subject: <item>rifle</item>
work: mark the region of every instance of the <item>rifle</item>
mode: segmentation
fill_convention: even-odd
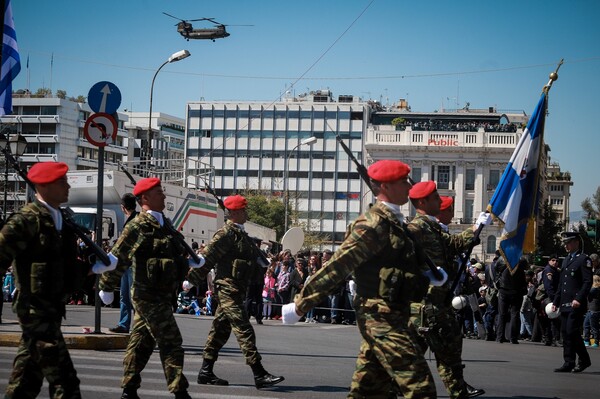
[[[266,256],[260,248],[254,242],[250,242],[251,245],[259,260],[260,265],[265,268],[269,266],[270,262]],[[215,198],[220,208],[224,211],[227,211],[223,201],[217,194],[211,186],[204,180],[206,190]],[[244,238],[250,241],[255,239],[246,234],[245,233]]]
[[[107,266],[111,264],[110,260],[106,252],[91,239],[88,235],[91,232],[83,227],[77,224],[73,218],[73,211],[69,207],[64,208],[59,208],[63,219],[64,226],[74,232],[77,236],[87,247],[91,249],[94,255],[102,261]],[[17,161],[13,156],[6,148],[2,148],[1,150],[5,157],[7,162],[9,162],[13,168],[32,190],[35,192],[35,186],[28,178],[25,172],[20,167]]]
[[[174,237],[178,244],[182,246],[187,254],[197,263],[200,263],[200,259],[196,253],[186,241],[182,233],[175,228],[172,223],[170,219],[163,214],[164,226],[171,234]],[[119,162],[119,167],[126,175],[130,180],[131,183],[135,186],[136,182],[135,178],[131,174],[123,165],[123,164]]]
[[[369,176],[367,170],[363,164],[359,162],[348,147],[342,140],[340,136],[336,133],[336,138],[348,156],[354,163],[359,174],[372,192],[372,188]],[[442,279],[442,275],[438,268],[422,249],[421,252],[427,265],[433,274],[436,279]],[[413,242],[416,247],[419,247],[419,243],[414,238],[408,229],[409,228],[403,228],[405,233]],[[414,185],[414,181],[409,176],[408,178],[410,183]]]

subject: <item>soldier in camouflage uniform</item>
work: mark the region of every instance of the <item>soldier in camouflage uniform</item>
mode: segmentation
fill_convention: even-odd
[[[415,184],[409,192],[409,196],[417,214],[408,227],[415,239],[426,244],[424,250],[434,264],[441,266],[448,271],[449,277],[448,281],[445,285],[438,287],[431,286],[423,301],[411,303],[411,322],[421,332],[419,341],[424,351],[429,347],[434,353],[439,374],[451,398],[456,399],[475,397],[484,394],[484,390],[474,388],[465,382],[463,377],[462,350],[462,337],[461,328],[455,317],[450,299],[453,295],[449,291],[458,271],[455,265],[455,260],[459,254],[472,245],[477,225],[458,234],[447,234],[435,216],[439,214],[442,201],[437,191],[435,182],[429,181]],[[451,205],[446,200],[445,205]]]
[[[12,263],[17,289],[12,307],[17,316],[23,333],[13,365],[13,369],[6,391],[5,398],[34,398],[39,394],[44,378],[48,379],[50,398],[81,398],[80,384],[61,332],[61,320],[65,315],[65,303],[71,293],[79,287],[89,268],[77,260],[78,250],[76,234],[64,225],[59,205],[68,201],[69,187],[66,174],[68,169],[67,164],[54,162],[42,162],[34,165],[28,172],[28,178],[36,186],[36,199],[11,216],[0,232],[0,275],[4,273]]]
[[[129,222],[109,254],[110,259],[117,267],[115,271],[103,274],[99,284],[101,300],[107,304],[112,303],[114,292],[120,285],[120,278],[126,268],[133,267],[133,280],[131,298],[135,314],[124,362],[123,390],[122,399],[138,399],[137,391],[141,384],[141,373],[148,361],[156,345],[158,345],[160,356],[168,386],[169,392],[174,393],[176,398],[191,398],[187,392],[188,382],[183,373],[184,357],[181,334],[173,315],[172,296],[180,281],[184,278],[193,260],[188,261],[184,255],[184,250],[167,227],[165,217],[162,213],[165,206],[165,195],[158,178],[145,178],[137,182],[133,191],[142,209],[135,219]]]
[[[247,221],[246,199],[238,194],[225,199],[224,204],[229,213],[229,219],[223,227],[217,231],[211,241],[202,251],[202,268],[189,271],[188,280],[196,286],[210,269],[216,267],[216,275],[214,283],[219,303],[204,349],[204,361],[197,380],[198,384],[228,385],[228,381],[218,378],[212,371],[220,350],[228,340],[233,329],[247,364],[252,368],[257,389],[271,386],[283,381],[284,377],[271,375],[262,367],[261,358],[256,347],[256,336],[244,306],[247,289],[250,282],[263,276],[257,258],[259,249],[244,230],[243,224]]]
[[[412,239],[408,237],[404,217],[400,211],[400,206],[408,202],[408,194],[411,184],[408,180],[409,167],[400,161],[382,160],[370,166],[368,172],[377,202],[349,227],[345,240],[326,266],[318,271],[291,304],[284,306],[284,323],[297,321],[299,317],[340,287],[351,273],[356,283],[356,295],[353,303],[362,340],[348,398],[388,398],[393,384],[397,384],[405,398],[437,398],[433,378],[418,342],[417,331],[409,325],[410,303],[422,299],[430,282],[421,269],[423,261]]]

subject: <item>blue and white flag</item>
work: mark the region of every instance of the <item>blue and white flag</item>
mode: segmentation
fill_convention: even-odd
[[[544,125],[547,103],[547,93],[543,92],[541,97],[514,152],[503,174],[487,209],[495,218],[499,219],[503,228],[499,248],[511,272],[515,270],[522,255],[526,238],[533,230],[534,219],[538,209],[540,167],[541,151],[543,144],[543,137]]]
[[[17,46],[16,35],[11,7],[10,0],[6,0],[4,13],[2,47],[0,75],[0,116],[12,113],[12,82],[17,76],[21,69],[20,59]]]

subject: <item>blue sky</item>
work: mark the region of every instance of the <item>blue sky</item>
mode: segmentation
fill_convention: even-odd
[[[565,61],[551,91],[545,137],[552,150],[552,160],[560,162],[563,171],[571,171],[574,182],[570,210],[579,211],[581,200],[592,195],[600,184],[599,162],[600,134],[597,100],[600,84],[600,2],[593,0],[448,1],[360,0],[247,1],[219,0],[126,0],[82,1],[12,0],[12,5],[23,69],[12,89],[29,88],[34,91],[41,87],[66,90],[69,96],[85,95],[95,82],[109,80],[119,87],[123,98],[120,110],[148,111],[151,80],[158,67],[174,52],[186,48],[193,55],[186,60],[165,66],[157,77],[154,89],[153,109],[184,118],[186,102],[198,100],[255,100],[274,101],[288,89],[298,94],[308,90],[329,89],[336,95],[351,94],[392,104],[405,97],[414,111],[426,112],[470,104],[471,108],[496,107],[500,110],[521,110],[531,114],[544,85],[562,57]],[[213,42],[206,40],[187,41],[176,32],[175,20],[164,15],[163,11],[184,19],[210,17],[229,25],[230,37]],[[210,27],[211,23],[195,22],[194,27]],[[234,24],[253,24],[250,28]]]

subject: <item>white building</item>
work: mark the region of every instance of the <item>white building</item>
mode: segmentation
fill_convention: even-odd
[[[27,147],[24,154],[18,159],[21,169],[26,171],[33,163],[48,161],[59,161],[67,163],[71,170],[97,169],[99,148],[89,142],[84,135],[84,127],[86,119],[90,116],[91,110],[87,104],[54,97],[38,97],[28,94],[23,96],[13,95],[13,114],[0,117],[3,133],[10,135],[21,134],[27,141]],[[123,114],[118,114],[118,128],[115,143],[104,147],[104,157],[107,168],[117,169],[117,163],[127,159],[127,131],[123,128],[127,117]],[[12,168],[8,168],[8,182],[4,182],[7,200],[1,209],[5,209],[8,215],[26,202],[26,187]],[[4,157],[0,157],[0,162],[4,163]]]
[[[501,113],[492,107],[485,110],[463,110],[432,112],[412,112],[402,99],[398,108],[373,112],[364,145],[368,164],[381,159],[399,159],[410,165],[413,181],[435,180],[440,194],[454,198],[455,218],[450,228],[454,232],[463,230],[472,225],[480,212],[485,211],[503,172],[526,125],[528,117],[524,112]],[[480,259],[491,260],[498,245],[500,232],[499,225],[485,227],[481,236],[482,244],[474,248],[473,254]],[[415,210],[409,203],[402,208],[405,215],[414,216]]]
[[[360,215],[363,185],[353,163],[339,146],[336,136],[341,138],[358,159],[362,159],[363,138],[366,134],[370,108],[353,96],[339,96],[337,103],[329,90],[321,90],[297,97],[288,97],[279,102],[192,102],[187,104],[186,121],[186,158],[199,160],[214,167],[215,178],[214,183],[215,189],[220,196],[226,196],[248,189],[259,190],[283,197],[288,189],[291,209],[297,211],[298,219],[312,230],[324,233],[337,243],[342,241],[348,224]],[[302,140],[315,136],[318,141],[310,146],[301,144]],[[295,224],[297,220],[291,220],[288,227]],[[189,169],[194,169],[194,164],[190,163]]]

